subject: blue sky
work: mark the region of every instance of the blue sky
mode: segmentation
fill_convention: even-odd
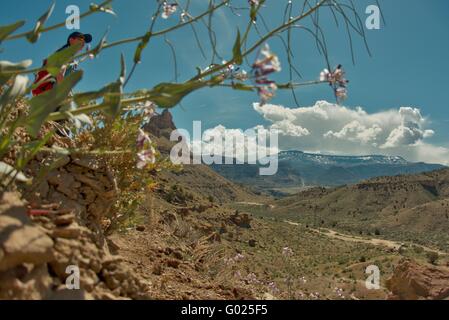
[[[386,21],[380,30],[365,30],[372,53],[372,58],[368,55],[360,39],[354,35],[356,64],[352,65],[347,36],[342,23],[338,29],[330,15],[323,13],[321,22],[328,39],[331,64],[343,63],[350,81],[349,96],[344,105],[352,109],[360,106],[369,114],[377,114],[402,107],[419,108],[427,129],[433,130],[434,134],[426,138],[426,143],[436,147],[449,148],[449,89],[449,0],[382,0],[381,4]],[[182,106],[174,108],[173,112],[177,126],[191,130],[193,120],[202,120],[204,129],[221,125],[227,128],[249,128],[258,125],[275,125],[274,119],[268,119],[263,111],[256,112],[252,105],[258,98],[252,93],[231,91],[226,89],[207,89],[194,93],[183,101]],[[140,35],[148,28],[156,0],[115,0],[112,4],[119,17],[102,14],[91,16],[81,22],[81,31],[94,34],[94,44],[110,26],[109,41]],[[172,53],[162,38],[155,38],[144,52],[143,59],[127,89],[149,88],[160,82],[174,81]],[[119,56],[123,51],[130,67],[136,44],[134,43],[104,51],[96,60],[84,63],[85,78],[76,89],[82,91],[97,88],[115,79],[119,71]],[[49,54],[64,44],[69,31],[62,29],[44,34],[36,45],[31,45],[23,40],[4,42],[0,59],[15,61],[31,58],[36,66]],[[189,27],[168,36],[178,52],[179,80],[186,80],[195,73],[195,67],[205,68],[211,60],[202,58]],[[304,80],[314,80],[325,66],[323,57],[318,54],[313,40],[305,33],[297,32],[293,37],[292,47],[295,53],[295,65],[300,69]],[[23,19],[29,22],[22,30],[27,30],[52,2],[49,0],[4,1],[0,15],[0,25]],[[214,21],[217,29],[218,49],[225,59],[229,59],[238,26],[243,30],[245,18],[232,15],[227,8],[218,13]],[[333,101],[333,94],[327,86],[316,86],[296,90],[302,107],[312,106],[319,100]],[[278,26],[286,0],[269,0],[262,10],[269,26]],[[83,12],[92,1],[56,0],[56,9],[48,24],[52,24],[65,19],[65,9],[68,5],[78,4]],[[280,41],[272,40],[270,45],[284,63],[284,70],[275,78],[288,80],[288,72]],[[297,108],[289,92],[279,92],[272,103],[284,107]],[[357,8],[362,18],[367,16],[364,12],[368,5],[375,4],[375,0],[357,0]],[[201,12],[205,7],[206,0],[193,0],[191,14]],[[156,31],[179,21],[177,16],[157,23]],[[200,30],[199,34],[202,39],[207,54],[211,52],[206,32]],[[375,149],[371,152],[410,154],[399,149]],[[246,6],[247,0],[233,1],[240,6]],[[428,160],[415,154],[412,160]],[[312,151],[340,151],[336,150],[320,150],[318,146]],[[347,153],[352,151],[348,149],[340,150]],[[367,152],[372,149],[360,149]]]

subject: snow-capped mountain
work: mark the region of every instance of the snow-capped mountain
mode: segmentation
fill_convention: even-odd
[[[278,173],[272,176],[259,176],[259,165],[242,164],[238,165],[211,165],[214,170],[225,177],[236,182],[249,185],[261,191],[267,191],[314,186],[335,186],[358,183],[363,180],[381,176],[393,176],[403,174],[409,174],[425,172],[440,169],[445,167],[437,164],[417,163],[410,162],[399,156],[370,155],[364,156],[344,156],[317,154],[293,150],[279,152],[278,157]]]
[[[368,156],[350,156],[328,155],[310,153],[306,153],[301,151],[290,150],[280,152],[278,156],[280,161],[300,161],[313,163],[321,165],[335,165],[347,167],[347,166],[360,165],[372,165],[376,164],[395,165],[405,165],[410,163],[400,156],[366,155]]]

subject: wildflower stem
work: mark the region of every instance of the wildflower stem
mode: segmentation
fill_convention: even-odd
[[[212,7],[206,11],[190,20],[162,30],[153,33],[152,37],[164,35],[168,33],[197,21],[215,11],[221,7],[227,4],[231,0],[227,0],[213,7]],[[102,48],[102,50],[125,44],[141,41],[146,35],[141,35],[143,36],[134,37],[120,40],[106,44]],[[14,75],[35,73],[47,69],[44,67],[37,68],[17,71],[8,71],[2,72],[2,74],[9,75]],[[73,60],[79,59],[90,54],[95,53],[95,48],[85,52],[78,55],[73,58]]]
[[[65,26],[66,22],[65,21],[45,28],[43,28],[38,32],[43,33],[60,28]],[[31,32],[29,31],[18,34],[10,36],[3,40],[5,41],[10,40],[13,40],[25,37]],[[85,12],[84,13],[80,15],[80,19],[84,18],[98,11],[98,10],[90,8],[89,11]],[[98,5],[98,9],[105,6],[112,2],[114,0],[107,0]]]

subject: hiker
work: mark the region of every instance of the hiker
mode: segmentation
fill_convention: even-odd
[[[54,86],[62,81],[64,77],[76,70],[78,63],[79,62],[75,61],[70,64],[62,68],[59,74],[55,77],[50,75],[50,73],[46,70],[41,70],[36,74],[34,84],[37,84],[37,87],[32,90],[33,96],[37,96],[51,90]],[[70,34],[65,45],[56,51],[57,52],[62,51],[70,46],[81,42],[82,44],[80,51],[84,48],[84,45],[90,43],[92,40],[92,36],[89,34],[85,34],[78,32],[74,32]],[[44,60],[43,67],[45,67],[47,63],[47,60]]]

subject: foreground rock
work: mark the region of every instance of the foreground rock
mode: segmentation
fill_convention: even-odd
[[[29,208],[20,198],[20,194],[10,193],[0,195],[0,299],[150,299],[149,284],[138,277],[125,265],[120,257],[111,255],[103,230],[108,224],[110,209],[116,195],[116,187],[106,169],[92,159],[68,158],[57,168],[53,170],[34,192],[22,192],[28,200]],[[74,289],[69,285],[78,283],[74,278],[79,270],[79,289]]]
[[[0,212],[3,212],[0,216],[0,271],[4,271],[17,266],[23,263],[30,263],[38,265],[45,263],[53,259],[53,255],[52,248],[54,243],[52,239],[41,229],[32,225],[30,220],[26,214],[26,210],[16,194],[7,193],[0,202]]]
[[[449,298],[449,268],[426,265],[420,265],[409,260],[402,260],[396,267],[392,277],[387,282],[387,287],[392,293],[389,298],[393,300],[416,300],[421,299],[440,300]]]

